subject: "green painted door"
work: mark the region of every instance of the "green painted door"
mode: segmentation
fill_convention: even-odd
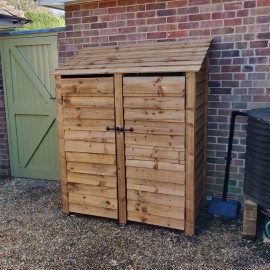
[[[55,100],[54,79],[50,74],[58,64],[57,39],[56,34],[44,36],[34,36],[3,39],[2,44],[2,59],[4,79],[5,102],[8,126],[11,164],[11,172],[13,177],[25,177],[43,179],[60,179],[59,166]]]

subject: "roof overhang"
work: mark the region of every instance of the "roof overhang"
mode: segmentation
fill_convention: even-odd
[[[51,7],[49,8],[54,8],[62,10],[64,10],[65,3],[66,4],[71,4],[87,2],[95,2],[99,0],[96,0],[64,0],[34,0],[36,1],[38,5],[42,6]]]
[[[22,28],[24,24],[31,23],[32,23],[32,21],[27,19],[23,17],[20,17],[8,15],[0,14],[0,29],[9,28]]]

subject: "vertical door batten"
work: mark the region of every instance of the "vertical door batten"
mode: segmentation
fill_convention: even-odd
[[[118,192],[119,214],[119,223],[122,225],[126,224],[127,218],[127,212],[126,191],[126,187],[125,164],[125,160],[124,137],[124,132],[116,132],[117,162],[117,174]],[[116,127],[120,128],[124,128],[123,107],[123,78],[122,74],[115,74],[114,80],[115,86],[115,109]]]

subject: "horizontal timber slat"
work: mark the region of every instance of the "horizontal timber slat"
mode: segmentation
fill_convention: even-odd
[[[78,194],[70,192],[69,195],[69,202],[72,203],[82,205],[88,205],[88,206],[104,208],[111,209],[117,209],[117,199],[99,197],[95,196],[84,195],[82,194]]]
[[[74,173],[68,172],[67,175],[67,182],[82,184],[86,184],[101,187],[112,187],[116,188],[116,178],[115,176],[95,175],[84,174],[78,173]]]
[[[175,229],[184,230],[184,220],[179,219],[175,219],[167,217],[165,219],[159,216],[151,215],[141,212],[132,211],[128,211],[128,220],[139,222],[143,222],[143,223],[156,225]]]
[[[130,200],[141,202],[147,202],[157,204],[172,206],[180,207],[184,207],[184,201],[185,201],[184,197],[165,194],[159,194],[143,191],[134,190],[128,189],[127,192],[127,199]]]
[[[173,164],[169,163],[152,161],[144,160],[126,160],[126,166],[132,167],[145,168],[154,169],[158,169],[172,171],[177,171],[184,172],[185,170],[185,166],[180,164]]]
[[[159,97],[168,96],[176,96],[183,97],[185,88],[185,77],[176,76],[174,77],[165,77],[159,76],[147,77],[143,77],[137,76],[139,77],[124,77],[123,84],[123,92],[124,96],[149,96],[156,97],[161,96]]]
[[[74,119],[90,119],[113,120],[114,118],[114,110],[113,108],[109,109],[99,108],[93,108],[95,109],[90,108],[82,107],[84,108],[76,107],[69,107],[63,109],[63,114],[65,118]]]
[[[107,164],[116,164],[116,155],[100,154],[85,153],[71,152],[66,152],[66,159],[67,161],[80,162],[92,163]]]
[[[161,122],[138,120],[125,120],[125,124],[126,128],[133,127],[134,131],[132,132],[137,133],[142,133],[171,135],[184,135],[185,125],[185,123],[180,122],[176,124],[174,121],[173,123],[167,122]]]
[[[66,130],[64,136],[65,140],[73,140],[97,142],[108,143],[115,143],[115,136],[114,132],[110,132],[106,131],[104,132],[92,131],[70,130]]]
[[[111,77],[103,77],[99,78],[66,78],[61,80],[61,91],[62,95],[69,94],[89,94],[102,96],[103,95],[113,95],[113,78]]]
[[[126,144],[141,145],[157,146],[166,147],[173,147],[181,149],[184,149],[184,136],[178,136],[160,135],[144,134],[126,133],[125,140]]]
[[[184,208],[163,205],[157,204],[153,204],[146,202],[140,203],[142,202],[133,201],[129,200],[128,203],[128,211],[137,212],[142,212],[151,215],[166,217],[183,220],[184,218]]]
[[[185,115],[183,110],[152,110],[132,109],[127,109],[127,107],[124,111],[124,116],[125,120],[138,120],[151,121],[164,122],[166,121],[171,122],[184,122],[184,119]]]
[[[81,194],[86,195],[100,197],[107,198],[111,198],[115,199],[117,198],[116,193],[116,188],[104,187],[98,187],[89,185],[72,183],[68,183],[68,191],[71,193]]]
[[[141,168],[131,167],[127,167],[126,170],[126,176],[129,178],[136,176],[136,178],[141,179],[151,180],[165,182],[171,183],[184,184],[185,182],[185,173],[183,172],[176,172],[160,170],[152,169]]]
[[[166,194],[180,196],[184,196],[185,194],[185,187],[186,186],[173,183],[169,183],[156,181],[145,180],[139,179],[127,178],[127,187],[128,189],[146,191],[154,193],[162,194]]]
[[[70,203],[69,206],[69,211],[71,212],[84,214],[97,216],[101,217],[105,217],[115,219],[119,218],[118,217],[118,211],[113,209],[104,208],[94,207],[86,205],[82,205]]]
[[[65,151],[70,152],[84,152],[88,153],[105,154],[115,154],[115,144],[111,143],[100,143],[96,142],[76,141],[65,141]]]
[[[85,119],[87,120],[73,119],[64,119],[64,129],[67,130],[82,130],[101,131],[106,131],[106,127],[114,127],[115,124],[113,120],[91,120]]]
[[[99,164],[88,163],[76,162],[67,162],[67,168],[68,172],[72,172],[90,174],[105,175],[112,176],[116,176],[116,169],[115,165]]]
[[[101,108],[105,109],[107,108],[111,109],[114,108],[114,98],[112,97],[103,97],[97,96],[99,97],[94,96],[88,97],[90,96],[79,96],[76,95],[72,96],[64,96],[63,99],[63,107],[71,107],[69,106],[76,107],[91,107],[92,109],[95,108]]]
[[[174,149],[170,150],[170,149],[157,146],[158,147],[152,146],[144,146],[130,145],[126,145],[125,152],[127,156],[140,157],[154,158],[161,159],[169,159],[181,161],[179,160],[185,160],[185,156],[184,151],[182,152]]]

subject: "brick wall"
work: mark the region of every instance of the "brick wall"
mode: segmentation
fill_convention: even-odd
[[[9,155],[8,140],[7,127],[5,109],[4,97],[3,84],[1,61],[0,59],[0,177],[9,177],[10,175],[10,166]]]
[[[208,165],[207,176],[207,183],[208,195],[221,195],[224,174],[230,116],[231,110],[245,110],[259,107],[270,106],[270,50],[269,46],[270,30],[270,0],[260,0],[237,1],[229,0],[177,0],[173,1],[149,0],[119,0],[117,1],[104,1],[66,6],[66,32],[59,33],[59,56],[61,62],[83,47],[92,46],[121,45],[128,43],[155,42],[193,38],[212,37],[213,43],[210,50],[209,71],[209,101],[207,161]],[[242,198],[242,192],[245,151],[245,119],[240,117],[237,121],[234,143],[230,182],[231,187],[229,191],[232,197]]]

